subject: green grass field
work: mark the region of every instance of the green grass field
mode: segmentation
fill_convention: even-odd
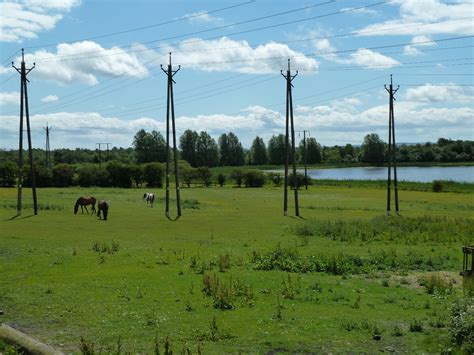
[[[194,353],[249,352],[373,352],[385,351],[438,353],[450,347],[448,323],[451,304],[463,295],[460,271],[462,267],[461,245],[474,243],[473,223],[474,193],[400,191],[401,217],[385,218],[385,190],[377,187],[315,186],[300,191],[301,218],[282,217],[282,188],[270,187],[255,189],[223,187],[182,189],[183,217],[172,223],[164,217],[164,189],[154,189],[158,199],[153,208],[147,208],[141,198],[144,189],[40,189],[38,193],[41,206],[38,216],[32,216],[30,190],[24,189],[28,204],[21,217],[14,219],[16,189],[0,189],[0,309],[4,312],[0,320],[62,350],[80,352],[81,338],[83,349],[93,343],[96,351],[151,352],[158,346],[163,350],[167,336],[176,354],[187,348]],[[103,222],[92,215],[72,213],[76,197],[87,194],[110,201],[109,221]]]

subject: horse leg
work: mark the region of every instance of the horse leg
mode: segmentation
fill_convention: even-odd
[[[84,209],[85,208],[87,214],[89,214],[87,207],[87,205],[84,205]]]
[[[83,214],[84,213],[84,209],[82,203],[81,205],[81,213]]]

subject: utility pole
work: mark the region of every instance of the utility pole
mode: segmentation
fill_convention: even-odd
[[[46,133],[45,155],[45,161],[46,169],[48,169],[48,171],[51,167],[51,159],[49,134],[52,128],[48,126],[48,122],[47,125],[44,129]]]
[[[294,118],[293,113],[292,90],[293,85],[292,82],[298,74],[297,70],[295,75],[291,75],[290,60],[288,58],[288,66],[286,76],[281,70],[281,74],[286,80],[286,119],[285,152],[285,173],[284,196],[284,216],[287,216],[288,202],[288,176],[289,154],[289,139],[290,123],[291,125],[292,158],[293,162],[293,184],[295,203],[295,215],[299,217],[298,190],[296,172],[296,156],[295,141]]]
[[[24,112],[26,113],[27,135],[30,166],[30,173],[32,186],[34,210],[34,214],[38,215],[36,187],[35,176],[35,171],[33,159],[31,136],[31,132],[29,116],[28,96],[27,91],[27,82],[29,82],[27,76],[35,67],[35,62],[32,67],[27,70],[24,59],[24,50],[22,47],[22,60],[20,69],[16,67],[12,61],[12,67],[20,74],[21,80],[20,108],[19,147],[19,161],[18,188],[17,211],[17,216],[21,216],[22,204],[22,194],[23,172],[23,120]]]
[[[387,216],[389,216],[391,207],[390,205],[391,195],[391,168],[393,165],[394,179],[394,184],[395,204],[396,214],[399,215],[398,188],[397,172],[396,159],[396,146],[395,135],[394,112],[394,103],[395,99],[394,95],[399,89],[399,85],[394,91],[393,84],[393,79],[391,74],[390,79],[390,84],[388,89],[386,85],[384,86],[386,90],[389,94],[389,133],[388,156],[388,167],[387,190]]]
[[[180,64],[177,70],[172,70],[171,51],[169,54],[169,63],[166,71],[160,64],[161,69],[167,76],[167,100],[166,123],[166,206],[165,213],[167,218],[171,221],[170,212],[170,158],[170,143],[169,139],[170,133],[170,110],[171,112],[173,147],[174,168],[175,182],[176,196],[177,212],[176,221],[181,215],[180,192],[179,182],[178,163],[178,155],[176,141],[175,113],[174,108],[174,104],[173,85],[175,82],[173,78],[180,69]]]
[[[109,145],[111,145],[111,143],[107,142],[100,142],[95,145],[98,146],[98,152],[99,158],[98,156],[99,164],[99,168],[101,168],[101,160],[102,162],[101,155],[101,146],[104,145],[106,146],[106,161],[108,161],[109,155]]]

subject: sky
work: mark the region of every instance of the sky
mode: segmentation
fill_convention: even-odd
[[[267,141],[273,135],[285,132],[286,82],[280,71],[286,72],[290,60],[293,83],[294,122],[297,140],[302,139],[302,130],[324,145],[361,144],[365,135],[375,133],[388,140],[388,93],[385,88],[392,73],[394,88],[400,86],[395,95],[395,119],[397,143],[435,142],[439,137],[474,140],[474,39],[474,0],[280,0],[183,1],[121,0],[7,0],[0,2],[0,149],[18,148],[20,77],[10,62],[20,68],[22,47],[27,68],[35,66],[28,75],[28,95],[33,147],[45,148],[45,125],[51,126],[50,140],[51,148],[95,148],[97,142],[109,142],[116,147],[130,147],[138,129],[156,130],[165,135],[167,79],[160,66],[168,64],[170,51],[174,70],[181,66],[175,77],[174,94],[177,136],[187,129],[204,130],[217,139],[221,133],[235,132],[247,149],[257,135]]]

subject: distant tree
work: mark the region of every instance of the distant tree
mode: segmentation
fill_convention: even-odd
[[[265,177],[266,177],[265,173],[259,170],[257,170],[251,169],[253,170],[249,170],[244,173],[244,183],[246,187],[262,187],[265,183]]]
[[[133,144],[135,151],[136,155],[136,159],[139,164],[143,163],[154,162],[164,162],[166,159],[166,145],[165,141],[160,133],[154,130],[150,133],[146,132],[145,130],[141,129],[135,134]]]
[[[196,168],[193,168],[189,166],[188,167],[184,167],[179,170],[180,176],[181,181],[189,188],[197,175],[197,173]]]
[[[215,140],[206,132],[202,131],[199,135],[196,146],[196,154],[197,166],[202,166],[213,167],[219,165],[219,151],[218,146]]]
[[[227,134],[222,134],[219,139],[220,157],[220,166],[239,166],[244,165],[245,161],[244,151],[242,146],[238,138],[234,133],[231,132]]]
[[[212,174],[208,167],[206,166],[201,166],[203,167],[198,167],[196,170],[196,176],[201,180],[202,186],[206,186],[207,187],[211,185],[211,180]]]
[[[241,187],[243,182],[244,176],[244,171],[241,169],[234,169],[231,173],[230,177],[233,179],[238,187]]]
[[[270,164],[277,165],[281,165],[285,163],[285,137],[282,133],[277,136],[273,135],[269,141],[268,146],[268,152],[269,160]]]
[[[148,163],[143,165],[143,179],[145,183],[146,183],[148,187],[160,187],[160,189],[163,185],[163,180],[164,170],[162,165],[158,163]]]
[[[316,139],[311,137],[306,139],[306,145],[307,163],[310,164],[314,164],[321,163],[322,159],[322,153],[321,144],[317,143]],[[300,163],[304,163],[304,143],[302,140],[298,148],[299,151]]]
[[[74,169],[72,165],[66,164],[57,164],[52,168],[52,172],[53,186],[58,187],[64,187],[71,186],[73,185],[74,177]]]
[[[15,185],[16,177],[16,172],[17,168],[15,164],[11,162],[4,162],[0,163],[0,187],[11,187]]]
[[[219,173],[218,178],[217,176],[217,181],[220,186],[223,187],[225,183],[226,179],[226,175],[223,173]]]
[[[365,136],[364,141],[361,148],[361,161],[366,163],[373,164],[382,164],[385,160],[385,144],[380,138],[377,134],[373,133]]]
[[[90,164],[83,164],[77,171],[76,179],[75,184],[80,186],[83,187],[98,186],[97,181],[97,176],[99,169],[96,165]]]
[[[258,165],[262,165],[267,164],[268,161],[267,150],[264,142],[263,139],[258,136],[254,139],[254,140],[252,144],[251,151],[250,149],[251,164]]]
[[[180,140],[180,144],[181,158],[189,163],[193,167],[198,167],[197,156],[197,147],[199,136],[197,132],[188,129],[181,135]]]
[[[133,165],[130,166],[131,179],[136,188],[138,188],[142,185],[143,181],[143,170],[141,166],[133,164]]]

